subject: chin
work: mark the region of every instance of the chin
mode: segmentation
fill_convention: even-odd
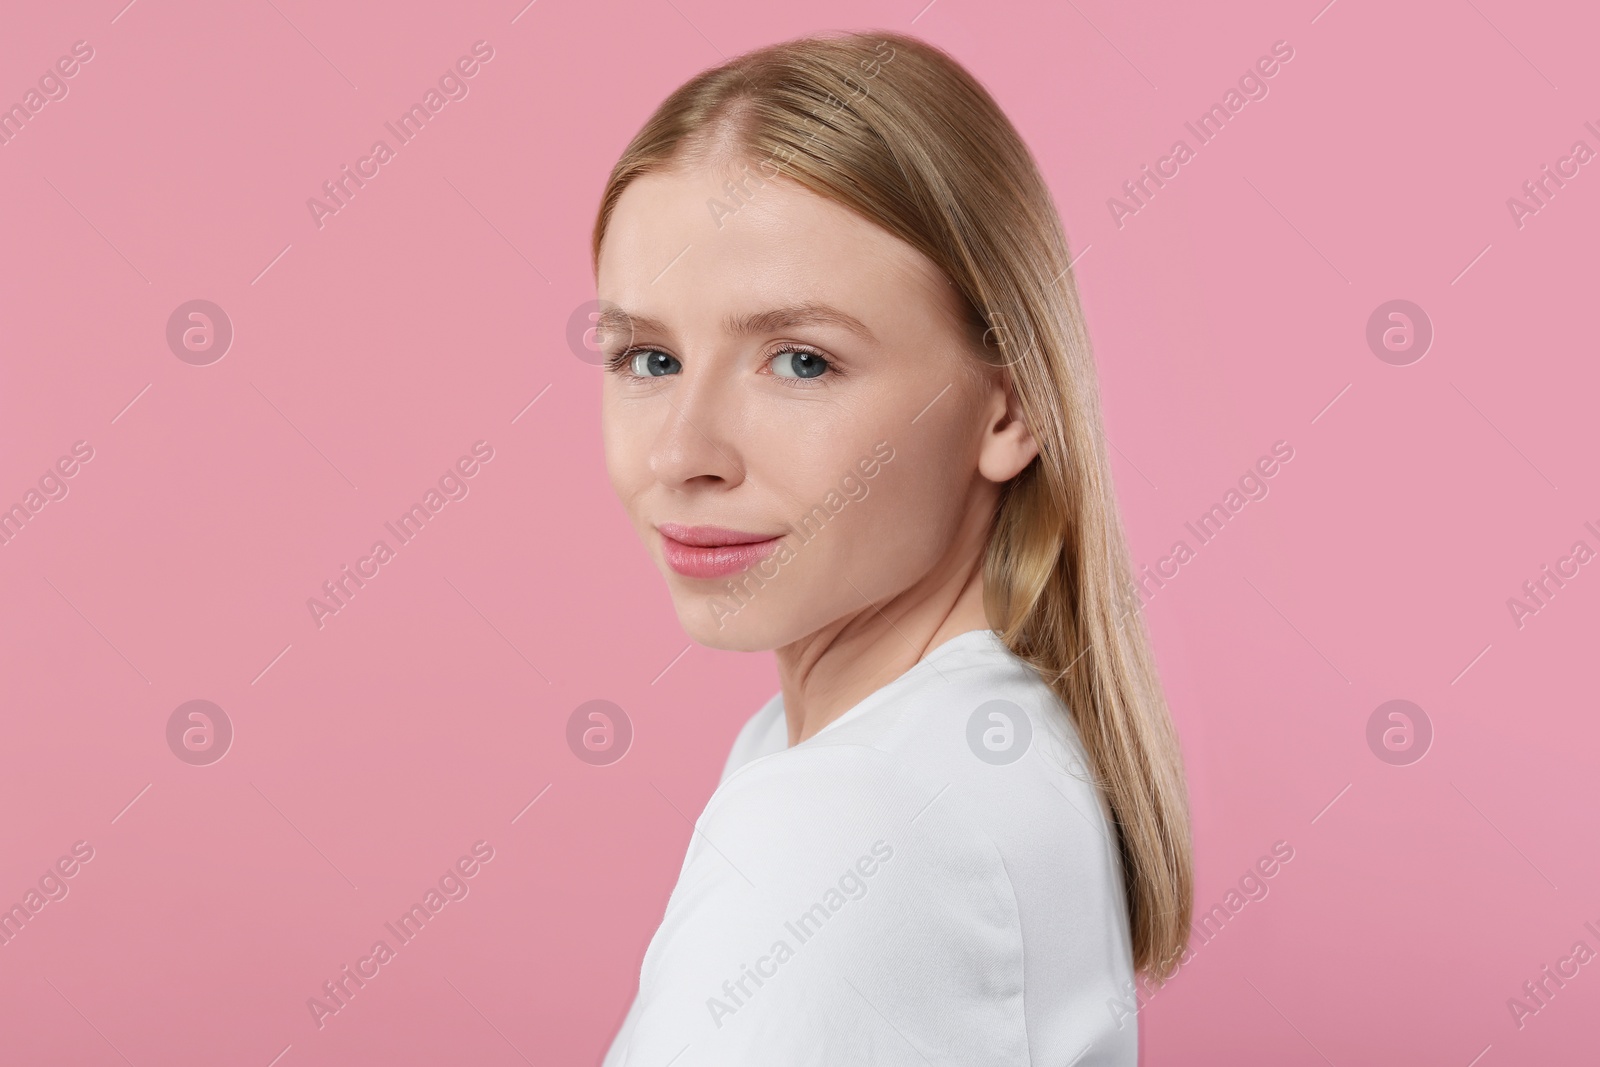
[[[749,603],[732,611],[726,598],[681,593],[674,596],[674,604],[680,623],[691,639],[704,646],[723,650],[752,652],[774,650],[791,639],[774,615],[776,605]]]

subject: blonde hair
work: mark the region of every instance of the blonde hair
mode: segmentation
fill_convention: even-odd
[[[593,233],[594,268],[612,211],[628,183],[645,174],[735,150],[748,161],[740,187],[781,175],[860,214],[919,250],[944,271],[963,298],[982,360],[1005,369],[1040,452],[1035,461],[1003,487],[984,562],[985,606],[990,622],[1014,653],[1035,667],[1069,710],[1116,829],[1135,969],[1159,983],[1171,975],[1187,945],[1193,902],[1191,839],[1182,757],[1147,640],[1113,492],[1099,407],[1097,378],[1062,228],[1046,185],[1018,133],[985,89],[948,54],[913,37],[887,32],[811,36],[764,47],[701,73],[671,93],[632,140],[608,177]]]

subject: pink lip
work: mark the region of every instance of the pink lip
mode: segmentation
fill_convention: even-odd
[[[775,551],[781,536],[750,533],[712,526],[685,526],[673,523],[660,523],[657,528],[662,537],[663,551],[667,563],[676,572],[690,578],[717,578],[742,571]]]

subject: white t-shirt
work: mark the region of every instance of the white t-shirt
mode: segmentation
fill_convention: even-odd
[[[838,1067],[842,1064],[917,1067],[944,1063],[975,1067],[1134,1067],[1138,1031],[1124,996],[1134,975],[1119,864],[1107,808],[1089,778],[1082,746],[1057,696],[989,629],[954,637],[808,739],[790,748],[780,692],[741,728],[717,788],[699,818],[665,915],[644,956],[638,993],[602,1067]]]

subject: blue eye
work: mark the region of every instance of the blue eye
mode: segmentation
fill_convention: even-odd
[[[681,363],[674,357],[658,350],[640,349],[630,355],[628,361],[629,370],[637,377],[653,377],[669,375],[681,370]]]
[[[830,366],[824,358],[817,354],[806,350],[796,349],[785,349],[777,354],[772,361],[773,374],[780,377],[808,379],[822,375]]]

